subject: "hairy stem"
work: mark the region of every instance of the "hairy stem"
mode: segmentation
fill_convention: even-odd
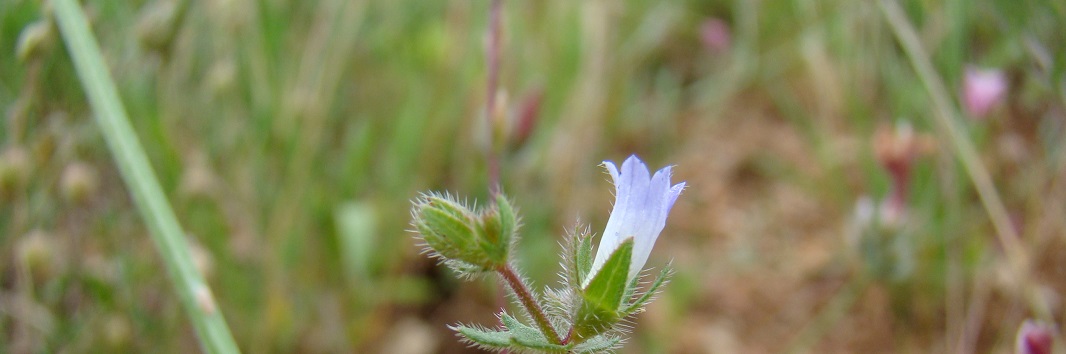
[[[516,295],[520,301],[522,305],[531,315],[538,326],[548,337],[551,342],[560,345],[565,344],[548,319],[543,310],[532,294],[525,282],[521,279],[510,265],[505,265],[497,268],[496,270]]]

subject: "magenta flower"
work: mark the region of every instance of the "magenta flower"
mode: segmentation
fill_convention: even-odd
[[[624,161],[620,170],[611,161],[604,161],[604,165],[613,179],[616,189],[616,201],[600,241],[590,274],[596,274],[614,251],[628,238],[633,238],[634,242],[628,279],[632,280],[642,269],[648,258],[656,240],[664,227],[669,211],[685,186],[684,182],[670,186],[671,167],[667,166],[651,176],[647,167],[637,156],[633,155]]]
[[[982,69],[974,67],[967,67],[963,81],[963,103],[964,107],[969,114],[976,118],[981,118],[988,114],[994,107],[1002,101],[1006,93],[1008,86],[1007,80],[1003,72],[997,69]]]
[[[711,52],[716,54],[726,52],[731,48],[731,32],[728,24],[723,20],[715,18],[711,18],[702,22],[699,29],[700,35],[700,39],[704,47]]]
[[[1015,354],[1052,354],[1053,338],[1051,327],[1047,324],[1030,320],[1026,320],[1022,325],[1017,333]]]

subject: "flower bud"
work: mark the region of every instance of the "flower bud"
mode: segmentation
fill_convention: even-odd
[[[476,252],[470,252],[477,249],[475,239],[476,215],[465,206],[453,200],[449,196],[427,195],[416,201],[413,224],[428,246],[445,258],[458,259],[476,264],[481,263],[477,256]]]
[[[206,155],[201,153],[197,153],[192,155],[184,170],[181,175],[178,190],[180,196],[190,198],[209,198],[219,187],[218,179],[210,166]]]
[[[237,67],[233,60],[229,59],[222,59],[215,62],[210,68],[207,74],[206,87],[209,93],[214,97],[220,96],[233,90],[237,77]]]
[[[69,202],[78,204],[82,204],[88,201],[91,196],[96,193],[99,187],[99,183],[96,171],[92,166],[83,162],[73,162],[64,169],[61,179],[60,184],[61,195]]]
[[[963,105],[967,112],[975,118],[982,118],[988,114],[992,109],[1002,101],[1005,96],[1008,86],[1006,77],[1001,70],[995,69],[981,69],[974,67],[967,67],[963,79]]]
[[[517,227],[517,220],[512,207],[503,196],[497,197],[497,205],[478,214],[448,196],[432,194],[425,195],[415,202],[413,213],[414,219],[412,223],[430,249],[438,253],[443,258],[461,261],[485,270],[506,264]]]
[[[725,53],[731,48],[731,32],[727,23],[720,19],[712,18],[702,22],[699,29],[700,35],[700,39],[704,47],[710,52],[714,54]]]
[[[1026,320],[1020,328],[1016,340],[1016,354],[1052,354],[1053,342],[1052,328],[1047,324],[1030,320]]]
[[[52,277],[58,269],[56,246],[58,247],[52,236],[41,230],[34,230],[22,237],[18,242],[16,246],[16,256],[19,263],[28,270],[30,275],[38,281]]]
[[[543,89],[537,88],[524,95],[518,105],[512,128],[510,130],[510,136],[508,140],[511,149],[515,150],[525,145],[535,129],[539,119],[544,94]]]
[[[129,344],[132,338],[132,329],[128,319],[122,315],[116,314],[110,314],[103,320],[102,329],[102,338],[107,346],[112,350],[120,350],[126,348]]]
[[[30,158],[26,150],[18,147],[8,147],[0,156],[0,197],[9,197],[18,191],[23,189],[29,178],[31,165]]]
[[[901,225],[906,218],[907,208],[906,199],[910,184],[909,182],[915,161],[920,157],[930,154],[935,146],[933,139],[927,135],[915,132],[911,125],[906,121],[900,121],[893,129],[883,125],[877,129],[873,141],[873,150],[878,161],[889,175],[891,181],[890,194],[880,206],[880,220],[883,225],[892,227]]]
[[[501,89],[495,93],[495,103],[490,119],[491,123],[492,141],[498,144],[504,142],[507,137],[510,125],[508,118],[509,102],[509,97],[507,91]],[[497,146],[493,146],[495,149]]]
[[[139,16],[136,26],[136,34],[142,45],[153,50],[162,50],[168,47],[175,33],[175,23],[179,16],[179,6],[176,1],[168,0],[159,0],[146,5]]]
[[[16,48],[16,53],[18,60],[24,62],[34,57],[40,56],[48,50],[55,41],[52,23],[46,20],[39,20],[26,26],[21,32],[19,36]]]

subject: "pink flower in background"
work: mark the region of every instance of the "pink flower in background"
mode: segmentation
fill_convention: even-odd
[[[702,22],[700,26],[700,38],[702,43],[706,49],[715,54],[725,52],[729,50],[731,46],[731,31],[728,24],[721,19],[711,18]]]
[[[1047,324],[1030,320],[1026,320],[1022,325],[1017,335],[1015,354],[1052,354],[1053,342],[1052,328]]]
[[[982,69],[974,67],[967,67],[963,80],[963,99],[964,107],[970,115],[976,118],[982,118],[986,115],[998,104],[1003,100],[1008,87],[1007,79],[1002,71],[997,69]]]

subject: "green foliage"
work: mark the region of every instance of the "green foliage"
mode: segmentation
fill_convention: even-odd
[[[514,210],[507,198],[501,194],[496,196],[496,203],[482,215],[480,222],[480,233],[479,244],[493,264],[502,264],[508,262],[519,222]]]
[[[624,316],[629,316],[638,313],[643,310],[645,306],[653,300],[660,290],[663,285],[668,282],[672,272],[672,267],[668,265],[662,269],[659,274],[644,293],[637,296],[635,300],[627,303],[621,311]],[[637,286],[634,284],[629,287],[634,290]]]
[[[516,345],[522,348],[526,348],[549,353],[558,353],[565,352],[568,346],[551,343],[547,337],[539,330],[521,323],[516,319],[506,313],[501,313],[501,320],[510,333],[512,344]]]
[[[587,353],[601,352],[615,348],[622,340],[616,335],[624,331],[621,320],[641,311],[667,279],[670,268],[664,269],[648,290],[638,296],[639,279],[627,279],[634,243],[633,237],[623,241],[596,273],[589,275],[592,264],[592,237],[586,232],[574,232],[570,236],[563,253],[563,288],[548,290],[543,298],[539,297],[511,267],[510,244],[515,238],[518,217],[507,198],[498,195],[495,206],[477,213],[446,195],[425,194],[413,203],[412,212],[414,225],[431,252],[464,277],[472,277],[486,271],[497,271],[512,292],[512,300],[523,309],[535,326],[527,325],[504,311],[499,316],[504,328],[491,330],[473,326],[459,325],[451,327],[468,343],[487,350],[511,350],[556,353],[572,352]],[[566,338],[561,338],[557,332],[559,326],[567,330]],[[583,285],[585,277],[592,277]]]
[[[415,202],[413,224],[430,249],[436,252],[445,259],[453,259],[481,266],[490,266],[487,258],[479,244],[477,215],[467,207],[453,200],[449,196],[425,195]]]
[[[201,272],[196,269],[188,241],[140,143],[132,128],[114,82],[103,60],[103,56],[89,27],[87,18],[78,4],[73,0],[57,0],[52,3],[55,8],[56,20],[93,109],[97,124],[109,146],[127,187],[135,200],[141,215],[150,229],[150,235],[170,277],[171,283],[195,329],[202,349],[206,352],[214,354],[240,353],[236,343]]]
[[[511,334],[505,330],[500,331],[481,329],[476,327],[472,327],[460,325],[450,327],[461,335],[465,340],[474,345],[487,350],[502,350],[508,348],[512,344],[511,339]]]
[[[583,300],[577,312],[574,327],[574,334],[576,338],[585,339],[600,334],[609,329],[620,320],[619,310],[629,283],[628,274],[633,247],[633,238],[627,238],[617,248],[594,276],[586,287],[580,292]]]
[[[594,255],[591,235],[583,235],[577,236],[575,243],[575,251],[573,257],[573,267],[576,274],[572,283],[576,286],[583,285],[587,276],[591,269],[594,259]]]
[[[483,46],[487,1],[166,1],[188,5],[183,18],[158,1],[81,0],[136,132],[184,230],[201,242],[215,273],[206,277],[240,347],[249,352],[366,352],[387,341],[403,319],[439,327],[435,309],[486,306],[492,287],[458,285],[451,272],[437,270],[411,250],[409,200],[420,190],[462,190],[487,201],[480,121],[485,77]],[[678,175],[709,188],[681,204],[683,232],[659,240],[677,251],[677,281],[666,289],[669,305],[657,308],[656,323],[626,341],[639,352],[672,352],[694,332],[678,326],[732,323],[731,334],[753,352],[785,352],[790,344],[761,335],[764,317],[799,331],[815,316],[772,316],[775,308],[702,306],[730,286],[705,281],[745,281],[744,291],[820,289],[814,295],[791,298],[800,306],[820,308],[837,284],[851,282],[852,268],[840,260],[869,246],[891,251],[892,242],[846,244],[836,232],[859,194],[884,195],[885,174],[869,156],[868,139],[877,125],[909,117],[918,132],[934,132],[931,100],[895,37],[873,4],[848,0],[772,2],[689,1],[661,2],[506,1],[500,90],[508,97],[510,114],[530,87],[544,88],[539,122],[526,143],[501,156],[502,185],[523,208],[523,244],[510,250],[533,283],[550,284],[559,269],[550,254],[571,240],[556,221],[580,217],[601,226],[609,193],[602,189],[603,175],[574,167],[635,151],[679,164]],[[33,316],[0,316],[0,352],[181,352],[193,342],[189,321],[177,315],[181,299],[169,289],[151,242],[141,242],[148,231],[121,182],[58,30],[51,1],[0,0],[0,150],[21,153],[17,161],[0,158],[0,256],[1,292],[19,300],[11,311],[33,310]],[[1066,65],[1066,3],[1056,0],[900,1],[952,96],[965,65],[1004,68],[1011,81],[1010,99],[988,121],[961,120],[1036,261],[1050,266],[1061,244],[1056,200],[1064,200],[1060,169],[1066,150],[1061,129]],[[911,193],[912,288],[904,295],[917,315],[952,313],[951,304],[965,304],[972,289],[998,282],[1001,249],[976,195],[941,134],[936,134],[938,154],[917,162]],[[843,320],[876,318],[874,325],[902,329],[889,339],[856,340],[830,320],[823,331],[868,352],[902,340],[921,352],[953,352],[958,318],[933,327],[910,318],[885,319],[872,304],[841,310]],[[1005,351],[1015,332],[1013,314],[1044,291],[992,292],[976,352]],[[15,256],[24,236],[39,228],[55,236],[56,274],[41,283],[24,281]],[[63,167],[78,159],[99,170],[100,188],[82,205],[68,204],[58,193]],[[580,267],[566,267],[564,285],[543,291],[550,317],[564,327],[581,296],[568,285],[588,282]],[[378,234],[372,240],[349,238],[336,213],[351,202],[373,206]],[[734,50],[712,55],[699,45],[699,22],[714,16],[732,29]],[[134,333],[123,346],[111,350],[105,324],[114,316]],[[787,284],[766,284],[766,269],[796,276]],[[1058,279],[1045,266],[1032,268],[1037,279]],[[719,204],[729,204],[729,228],[723,231]],[[346,283],[357,268],[376,275]],[[783,216],[773,211],[778,203],[795,209]],[[803,268],[780,263],[803,258]],[[448,261],[475,273],[480,267]],[[829,258],[821,267],[806,260]],[[816,352],[822,336],[810,340]],[[761,146],[751,155],[748,142]]]
[[[500,196],[491,208],[477,212],[446,195],[429,194],[424,195],[414,202],[412,223],[430,250],[444,260],[458,261],[475,267],[473,268],[458,264],[452,268],[464,273],[471,273],[472,268],[478,271],[492,270],[508,263],[518,224],[518,220],[512,207],[505,197]]]

